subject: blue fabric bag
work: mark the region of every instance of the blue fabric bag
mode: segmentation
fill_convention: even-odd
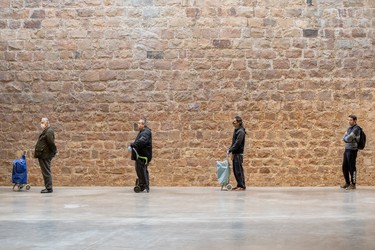
[[[24,153],[21,158],[18,159],[13,161],[12,179],[12,183],[17,184],[27,184],[27,171],[26,156]]]

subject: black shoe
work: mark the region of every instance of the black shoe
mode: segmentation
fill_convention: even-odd
[[[54,191],[51,189],[45,189],[41,190],[41,193],[51,193]]]

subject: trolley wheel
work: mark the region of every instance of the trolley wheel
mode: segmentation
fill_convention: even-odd
[[[231,184],[227,184],[226,188],[227,188],[228,191],[232,190],[232,188],[233,188]]]
[[[134,192],[137,193],[141,192],[141,188],[139,186],[135,186],[134,188]]]
[[[26,190],[30,190],[31,188],[31,187],[28,183],[26,186]]]

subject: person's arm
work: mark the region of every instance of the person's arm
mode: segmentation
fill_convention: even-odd
[[[143,148],[150,140],[150,135],[151,137],[149,130],[144,130],[143,132],[142,130],[140,137],[135,141],[131,144],[131,148],[132,147],[138,148],[136,149]]]
[[[358,126],[356,126],[350,133],[346,133],[343,138],[344,142],[349,143],[354,141],[352,140],[357,140],[359,139],[359,135],[360,135]]]
[[[229,148],[228,152],[230,153],[237,150],[240,146],[242,142],[245,135],[245,134],[244,130],[240,129],[238,132],[238,135],[235,141],[231,147]]]
[[[56,154],[57,151],[56,146],[54,142],[54,133],[52,129],[48,129],[46,132],[46,139],[48,147],[49,147],[54,154]]]

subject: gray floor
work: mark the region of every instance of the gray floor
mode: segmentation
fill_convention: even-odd
[[[218,188],[152,188],[150,193],[134,193],[131,187],[120,188],[102,187],[73,188],[55,187],[54,194],[39,194],[41,187],[32,187],[30,191],[13,192],[10,187],[0,187],[0,249],[224,249],[375,249],[375,187],[361,187],[353,191],[341,190],[337,187],[321,188],[249,188],[246,192],[222,191]]]

